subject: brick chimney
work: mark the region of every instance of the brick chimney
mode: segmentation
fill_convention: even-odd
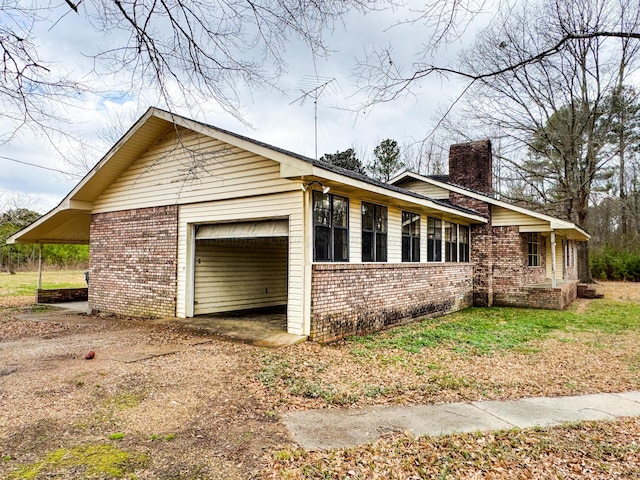
[[[449,162],[449,182],[478,192],[493,195],[492,174],[492,158],[491,143],[489,139],[479,141],[450,145]]]
[[[493,195],[492,168],[492,153],[490,139],[478,141],[451,145],[449,156],[449,182],[456,185],[481,193],[489,195]],[[449,199],[453,204],[463,207],[470,208],[485,216],[490,217],[490,208],[488,204],[477,199],[473,199],[462,194],[450,192]]]

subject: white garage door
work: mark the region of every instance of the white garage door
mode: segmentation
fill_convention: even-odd
[[[287,304],[288,266],[288,220],[263,222],[250,222],[209,225],[199,226],[196,235],[194,315],[285,305]]]

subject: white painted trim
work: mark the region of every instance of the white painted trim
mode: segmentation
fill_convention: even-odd
[[[302,320],[303,330],[302,335],[309,336],[311,329],[311,301],[312,279],[313,245],[313,238],[312,211],[312,189],[302,192],[303,202],[303,270],[302,289],[303,293],[302,310],[303,317]]]
[[[557,268],[556,263],[557,262],[556,255],[556,238],[555,231],[551,230],[551,264],[552,268],[551,277],[552,288],[556,288],[557,281],[556,276],[556,272]]]
[[[192,224],[187,225],[186,251],[185,286],[186,290],[185,295],[185,315],[188,319],[194,316],[195,288],[195,261],[196,239],[195,230],[196,226]]]
[[[411,172],[405,172],[390,180],[390,184],[395,184],[405,178],[409,177],[442,188],[483,201],[490,204],[515,211],[535,218],[550,222],[550,229],[570,229],[575,230],[589,239],[590,235],[585,231],[573,223],[543,214],[498,200],[489,196],[485,195],[454,185],[443,182]]]

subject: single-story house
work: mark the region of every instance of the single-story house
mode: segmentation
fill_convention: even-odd
[[[442,315],[474,305],[508,305],[562,309],[576,297],[576,242],[587,241],[590,236],[575,224],[508,204],[493,196],[491,146],[489,140],[451,146],[449,177],[428,177],[406,171],[386,185],[350,171],[152,107],[53,210],[10,238],[8,243],[89,244],[90,254],[88,303],[90,309],[134,316],[181,317],[286,305],[288,332],[324,342],[405,323],[420,317]]]

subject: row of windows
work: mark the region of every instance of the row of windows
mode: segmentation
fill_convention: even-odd
[[[348,261],[349,227],[349,201],[346,197],[314,191],[313,196],[314,261],[324,261],[343,262]],[[444,262],[469,262],[470,227],[427,217],[427,262],[443,262],[443,244],[444,246]],[[386,262],[388,247],[388,207],[362,201],[361,207],[362,223],[362,262]],[[402,254],[402,262],[420,262],[420,214],[404,211],[401,218]]]

